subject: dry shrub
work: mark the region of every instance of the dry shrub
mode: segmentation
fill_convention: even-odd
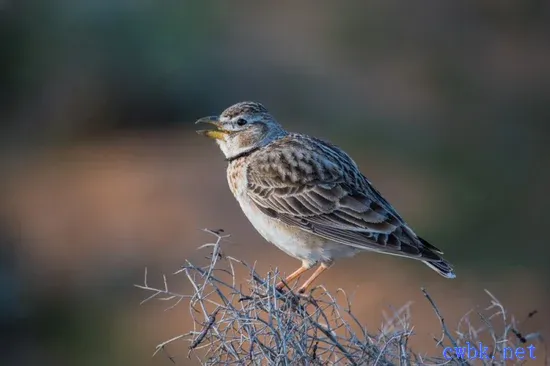
[[[136,287],[152,293],[141,304],[153,299],[174,302],[168,309],[187,301],[194,324],[193,329],[157,345],[155,353],[163,352],[175,365],[178,360],[166,347],[172,343],[183,340],[189,343],[187,357],[195,356],[202,365],[242,365],[246,364],[293,365],[384,365],[487,364],[503,364],[511,349],[543,341],[539,333],[522,334],[514,317],[508,315],[501,303],[488,291],[490,305],[482,310],[472,310],[464,316],[454,330],[450,331],[439,308],[426,290],[421,289],[441,324],[441,336],[434,338],[438,356],[430,356],[416,352],[407,345],[413,331],[410,316],[410,302],[386,317],[384,324],[374,333],[358,320],[353,311],[352,300],[342,289],[332,294],[320,285],[307,295],[299,295],[289,286],[282,292],[275,289],[275,284],[281,280],[277,269],[262,277],[254,268],[243,261],[224,254],[222,250],[223,232],[204,229],[216,238],[215,242],[202,245],[199,249],[208,251],[208,264],[201,266],[188,262],[173,275],[186,276],[192,287],[191,294],[181,294],[170,290],[165,274],[163,288],[149,287],[146,268],[144,283]],[[454,352],[446,352],[452,359],[443,358],[445,347],[466,347],[468,343],[474,347],[481,342],[488,347],[488,355],[491,359],[474,361],[456,357]],[[245,285],[238,285],[236,272],[245,269],[250,275]],[[526,317],[534,317],[535,310]],[[508,363],[520,361],[508,359]]]

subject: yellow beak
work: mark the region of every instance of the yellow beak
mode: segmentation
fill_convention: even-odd
[[[196,124],[203,123],[212,125],[216,127],[216,130],[200,130],[196,131],[199,135],[204,135],[210,138],[219,140],[224,138],[229,132],[222,129],[219,120],[217,116],[210,116],[201,118],[194,123]]]

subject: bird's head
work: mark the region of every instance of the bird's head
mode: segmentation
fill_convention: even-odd
[[[217,143],[227,159],[230,159],[262,147],[274,140],[287,134],[280,124],[271,116],[266,108],[261,104],[257,102],[241,102],[231,106],[225,110],[218,116],[211,116],[202,118],[196,121],[196,123],[206,123],[214,126],[215,129],[196,131],[200,134],[216,140]]]

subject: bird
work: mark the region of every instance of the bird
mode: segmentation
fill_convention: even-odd
[[[262,103],[251,101],[243,101],[226,108],[221,114],[198,119],[195,124],[209,124],[209,128],[195,132],[216,141],[227,162],[227,180],[230,189],[248,220],[263,238],[302,263],[298,269],[276,284],[277,289],[283,291],[286,286],[310,269],[319,266],[298,290],[302,295],[322,273],[332,266],[337,259],[351,257],[361,252],[375,252],[419,260],[447,279],[456,277],[451,264],[442,257],[443,252],[416,234],[395,209],[361,172],[354,160],[342,149],[328,141],[303,134],[286,131]]]

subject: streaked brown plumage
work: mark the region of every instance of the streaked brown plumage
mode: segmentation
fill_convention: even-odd
[[[302,260],[302,267],[288,277],[286,281],[291,281],[317,263],[322,265],[299,290],[304,291],[318,275],[331,265],[335,259],[352,256],[361,251],[372,251],[420,260],[445,277],[454,278],[452,266],[440,256],[444,253],[415,234],[393,207],[388,203],[361,172],[353,160],[341,149],[327,142],[301,134],[291,133],[284,130],[260,103],[242,102],[229,107],[218,117],[208,117],[197,121],[214,124],[218,130],[198,131],[215,139],[229,162],[227,172],[229,186],[247,217],[263,237],[290,255]]]

